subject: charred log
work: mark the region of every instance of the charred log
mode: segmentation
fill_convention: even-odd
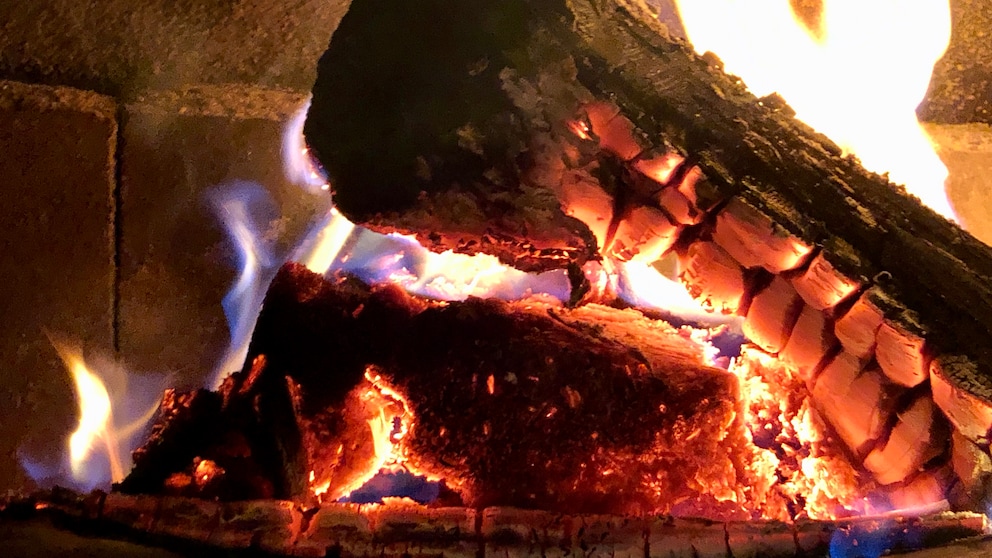
[[[376,416],[367,399],[382,384],[403,395],[401,400],[379,403],[405,405],[413,418],[402,446],[408,467],[444,478],[470,506],[511,505],[565,511],[681,510],[694,515],[740,514],[740,507],[719,504],[743,479],[739,448],[745,444],[742,426],[735,421],[739,395],[735,376],[704,364],[701,347],[666,324],[647,319],[638,312],[591,305],[571,311],[551,302],[532,300],[515,303],[477,299],[450,303],[434,302],[409,295],[394,286],[369,287],[350,278],[327,281],[298,265],[285,266],[270,287],[250,350],[249,364],[223,387],[222,430],[244,432],[259,468],[267,472],[278,497],[302,497],[309,480],[333,482],[330,493],[355,481],[371,444],[368,421]],[[266,410],[259,403],[262,393],[286,394],[286,385],[292,386],[287,401]],[[143,459],[126,482],[147,478],[154,465]],[[224,447],[223,439],[199,447]]]
[[[752,270],[802,276],[812,260],[826,265],[851,287],[847,297],[871,289],[874,306],[888,325],[888,338],[914,345],[898,354],[882,346],[883,373],[901,383],[926,381],[932,357],[946,354],[940,372],[954,387],[987,402],[992,398],[992,249],[927,208],[882,177],[866,171],[830,141],[798,121],[780,98],[755,99],[735,77],[724,75],[716,58],[696,56],[686,45],[668,39],[655,20],[633,0],[402,2],[355,0],[322,59],[305,132],[310,146],[331,177],[338,206],[350,218],[374,228],[415,234],[431,248],[490,253],[527,270],[609,254],[623,259],[673,249],[692,255],[696,241],[711,241],[735,262],[730,281],[703,277],[718,288],[722,307],[743,312],[747,293],[722,293]],[[755,328],[779,349],[786,332]],[[671,172],[655,173],[665,158],[679,162]],[[864,344],[875,349],[877,329]],[[830,314],[841,315],[849,307],[841,304]],[[656,180],[655,188],[645,187],[645,177]],[[587,221],[577,229],[572,215]],[[598,213],[602,224],[587,219]]]

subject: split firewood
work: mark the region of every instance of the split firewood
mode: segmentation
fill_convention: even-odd
[[[990,488],[992,488],[992,459],[988,454],[955,429],[952,433],[951,465],[954,472],[960,481],[960,490],[958,491],[961,501],[955,504],[960,508],[978,509],[980,505],[987,507],[989,503]]]
[[[806,304],[816,310],[831,311],[836,308],[839,304],[859,290],[860,285],[850,280],[838,272],[825,253],[821,252],[814,257],[806,269],[798,276],[792,279],[793,286],[804,300]]]
[[[784,348],[797,321],[803,306],[802,300],[787,280],[776,276],[769,285],[755,294],[748,308],[743,326],[744,333],[750,340],[770,354],[776,354]]]
[[[430,248],[492,253],[524,269],[546,269],[608,255],[617,230],[626,236],[617,255],[630,258],[632,242],[652,256],[669,245],[683,254],[699,241],[714,242],[743,272],[786,273],[806,303],[843,312],[855,291],[878,287],[893,303],[862,324],[840,317],[835,335],[852,355],[870,358],[882,319],[894,329],[882,332],[882,370],[899,383],[915,386],[932,355],[960,355],[972,364],[948,369],[948,382],[990,404],[992,388],[992,250],[882,177],[868,172],[827,139],[796,120],[780,98],[755,99],[736,78],[724,74],[714,56],[699,57],[683,44],[672,40],[640,0],[532,0],[387,3],[383,0],[355,0],[321,61],[305,133],[309,145],[330,176],[337,205],[349,218],[376,229],[414,234]],[[582,224],[557,194],[569,173],[579,173],[603,194],[582,194],[600,207],[597,223]],[[703,286],[687,280],[701,297],[709,287],[737,284],[737,273],[721,282],[703,273]],[[716,308],[745,309],[750,293],[710,301]],[[659,194],[671,187],[692,205],[692,220],[678,202],[670,207]],[[648,189],[642,179],[652,174],[666,183]],[[662,240],[651,244],[645,234],[657,234]],[[855,305],[858,317],[873,309]],[[644,215],[655,215],[658,224],[645,223]],[[811,295],[812,283],[823,295]]]
[[[802,378],[811,386],[814,377],[818,374],[826,360],[833,352],[837,344],[831,323],[826,313],[806,304],[801,311],[787,343],[779,355],[783,362],[795,368]]]
[[[680,258],[682,270],[680,278],[690,294],[706,308],[723,313],[734,313],[742,311],[746,304],[749,280],[740,264],[715,243],[699,241],[691,244]]]
[[[968,438],[979,443],[988,444],[990,428],[992,430],[992,406],[988,402],[992,397],[992,393],[983,390],[984,384],[976,363],[968,357],[940,356],[932,362],[930,370],[931,387],[934,401],[942,410],[958,431]]]
[[[921,397],[912,402],[908,408],[898,414],[898,420],[884,445],[876,447],[865,459],[864,464],[880,484],[886,485],[906,479],[922,468],[925,463],[943,453],[946,448],[949,433],[944,417],[938,413],[931,397]]]
[[[835,334],[846,351],[857,358],[866,360],[873,356],[876,346],[877,332],[883,324],[887,300],[883,292],[877,288],[872,288],[861,295],[849,310],[837,320],[835,327]]]
[[[330,499],[351,491],[371,465],[376,443],[368,425],[382,413],[407,421],[400,446],[406,467],[442,479],[471,506],[512,505],[549,510],[611,512],[646,510],[724,517],[749,512],[736,487],[750,485],[738,451],[747,444],[737,416],[738,382],[732,374],[705,364],[703,347],[666,323],[649,319],[634,310],[619,310],[592,304],[569,310],[552,301],[530,300],[515,303],[477,299],[446,303],[414,297],[391,285],[370,287],[351,279],[326,280],[294,263],[283,268],[271,285],[251,343],[248,366],[225,383],[219,429],[226,433],[232,425],[245,427],[249,454],[266,458],[257,465],[269,475],[279,497],[300,497],[324,482]],[[196,447],[218,461],[226,437]],[[251,415],[264,393],[272,402],[265,418]],[[132,475],[146,477],[143,464]]]
[[[827,365],[816,379],[812,391],[813,402],[850,450],[856,455],[863,457],[875,442],[886,434],[889,418],[895,410],[896,398],[890,389],[886,388],[883,375],[876,369],[865,369],[864,362],[845,352],[841,352]]]

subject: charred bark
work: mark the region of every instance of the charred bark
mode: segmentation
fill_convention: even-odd
[[[795,119],[790,109],[777,98],[755,99],[736,78],[723,73],[716,58],[697,56],[683,44],[670,39],[638,2],[593,0],[429,2],[355,0],[322,59],[305,132],[310,146],[331,177],[338,207],[352,219],[376,229],[415,233],[427,247],[493,253],[515,265],[531,270],[596,257],[591,231],[574,225],[577,212],[563,176],[598,186],[606,195],[609,226],[598,233],[598,250],[627,258],[631,241],[617,248],[615,237],[626,222],[636,222],[634,237],[670,235],[662,247],[680,249],[713,236],[718,215],[729,200],[770,221],[773,234],[798,239],[863,290],[873,286],[885,295],[884,318],[927,342],[932,352],[961,358],[943,371],[957,387],[989,401],[992,397],[992,250],[882,177],[866,171],[829,140]],[[672,206],[639,186],[638,162],[669,153],[684,159],[665,187],[699,171],[690,192],[678,188],[706,218],[679,218]],[[627,125],[607,118],[597,127],[593,101],[614,102]],[[578,121],[592,125],[595,154],[567,125]],[[645,231],[645,222],[663,223],[669,228]],[[767,270],[800,273],[808,258],[797,268]]]

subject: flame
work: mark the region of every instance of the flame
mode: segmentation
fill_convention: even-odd
[[[284,128],[282,146],[282,156],[284,163],[284,173],[287,180],[304,188],[312,193],[326,192],[331,188],[324,175],[315,164],[304,141],[303,130],[307,114],[311,104],[311,97],[308,97],[304,104],[300,107]]]
[[[80,417],[78,427],[69,438],[70,462],[73,475],[77,480],[83,478],[86,472],[86,463],[95,444],[102,443],[107,453],[111,470],[111,482],[123,481],[123,469],[115,433],[112,427],[112,411],[109,393],[101,379],[88,369],[80,354],[65,347],[57,347],[60,356],[73,377],[80,411]]]
[[[159,393],[158,385],[153,389],[131,388],[130,393],[124,382],[128,379],[122,371],[106,365],[100,372],[87,364],[79,346],[48,334],[52,343],[72,378],[79,410],[79,420],[75,431],[68,438],[68,459],[71,476],[78,487],[88,489],[109,481],[121,482],[130,466],[130,452],[135,446],[137,434],[141,433],[158,408],[158,400],[150,395]],[[58,476],[59,472],[44,471],[44,466],[31,467],[39,474],[35,478]]]
[[[518,300],[537,294],[548,294],[561,299],[567,298],[570,287],[566,272],[562,270],[551,271],[539,274],[530,274],[502,264],[497,258],[485,254],[469,255],[448,251],[440,253],[432,252],[419,244],[414,237],[397,234],[382,235],[353,225],[338,214],[328,221],[321,232],[327,240],[316,244],[334,247],[323,256],[314,257],[322,249],[318,247],[304,250],[299,260],[306,262],[310,269],[319,273],[345,272],[353,274],[371,284],[389,282],[400,286],[410,292],[439,300],[463,300],[469,296],[490,297],[512,300]],[[323,260],[320,266],[310,266],[316,259]]]
[[[354,492],[362,487],[381,471],[401,468],[405,460],[402,455],[400,443],[412,425],[413,417],[405,397],[386,383],[371,366],[365,371],[360,400],[368,430],[368,436],[362,444],[371,446],[372,457],[362,462],[360,469],[343,473],[344,469],[339,469],[337,476],[334,469],[324,470],[311,470],[309,478],[311,491],[319,501],[346,499]],[[347,450],[343,446],[338,448],[337,455]]]
[[[626,301],[636,307],[664,311],[695,322],[708,325],[731,324],[738,328],[743,321],[740,317],[727,314],[715,313],[708,309],[699,301],[693,298],[681,283],[660,273],[657,268],[642,262],[633,261],[624,263],[618,262],[614,264],[619,268],[621,283],[620,296]],[[674,276],[679,275],[675,269]]]
[[[411,237],[379,234],[354,225],[333,207],[313,223],[308,233],[296,243],[296,247],[287,254],[276,254],[271,242],[266,242],[261,211],[271,203],[263,187],[249,183],[236,183],[221,188],[212,195],[211,201],[237,256],[238,274],[223,303],[230,331],[230,345],[215,369],[209,384],[215,390],[228,374],[242,367],[267,287],[280,265],[289,260],[301,262],[314,272],[324,274],[342,271],[354,274],[370,283],[393,282],[414,293],[443,300],[461,300],[471,296],[486,296],[519,300],[536,294],[550,294],[560,299],[568,298],[569,283],[564,270],[533,275],[505,266],[492,256],[430,252]],[[323,195],[330,188],[325,176],[310,157],[301,133],[309,105],[309,99],[289,121],[284,129],[282,154],[286,178],[309,192]]]
[[[804,516],[814,519],[832,519],[841,515],[860,514],[874,511],[864,497],[865,486],[841,449],[833,446],[825,432],[825,427],[810,409],[807,391],[801,378],[795,370],[753,346],[746,346],[730,368],[740,381],[744,423],[747,427],[747,437],[752,443],[749,453],[752,491],[764,491],[769,504],[783,497]],[[768,518],[772,507],[767,504],[762,513]]]
[[[947,218],[956,218],[942,186],[948,174],[916,118],[915,109],[927,91],[934,63],[942,56],[950,40],[950,10],[947,0],[923,0],[909,4],[896,0],[823,0],[820,12],[797,15],[794,0],[676,0],[689,39],[698,52],[712,51],[721,58],[727,71],[741,77],[757,97],[778,92],[796,112],[797,117],[837,142],[844,150],[856,154],[867,169],[880,173],[888,172],[894,182],[906,185],[907,191]]]
[[[238,273],[234,283],[222,301],[230,333],[230,344],[213,373],[212,388],[218,388],[226,375],[242,367],[248,351],[248,347],[266,289],[275,272],[275,261],[270,244],[263,241],[259,221],[260,207],[271,205],[271,201],[263,187],[250,183],[235,183],[213,193],[211,201],[219,220],[223,224],[238,261]]]

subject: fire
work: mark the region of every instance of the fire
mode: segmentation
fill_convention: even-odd
[[[402,468],[404,460],[399,444],[411,426],[413,418],[404,396],[386,384],[372,366],[365,373],[365,381],[356,390],[357,396],[344,405],[350,409],[346,418],[346,429],[354,429],[355,440],[346,444],[353,450],[358,449],[359,456],[348,456],[344,445],[339,446],[336,451],[323,453],[325,462],[328,455],[332,456],[334,463],[321,462],[321,457],[317,458],[316,469],[309,472],[310,491],[321,501],[334,501],[344,498],[365,485],[380,471]]]
[[[268,201],[263,190],[257,186],[249,184],[234,184],[215,193],[211,198],[217,218],[224,226],[235,252],[238,263],[238,272],[234,283],[221,302],[229,328],[231,340],[228,349],[215,368],[211,388],[217,388],[228,373],[241,367],[246,357],[250,340],[265,291],[272,276],[275,260],[270,247],[256,231],[261,229],[255,218],[259,206]]]
[[[140,433],[158,408],[157,402],[147,393],[157,393],[158,389],[143,389],[132,387],[132,392],[128,395],[122,372],[108,365],[99,370],[88,365],[84,359],[80,348],[66,341],[50,336],[52,343],[73,379],[76,397],[79,408],[79,421],[76,429],[70,436],[68,442],[68,459],[72,478],[78,486],[89,488],[105,481],[107,472],[103,467],[109,467],[109,481],[121,482],[130,466],[129,453],[134,446],[136,434]],[[150,406],[144,407],[147,400],[152,400]]]
[[[124,473],[115,433],[112,427],[112,411],[109,393],[100,378],[88,369],[80,354],[65,347],[57,347],[60,355],[74,380],[80,412],[79,424],[69,441],[71,469],[74,477],[80,479],[85,475],[87,462],[95,444],[101,443],[106,451],[111,470],[111,481],[116,482],[123,480]]]
[[[793,369],[780,363],[773,357],[752,346],[746,346],[729,369],[740,379],[744,423],[747,427],[747,437],[751,442],[749,467],[753,478],[752,488],[768,493],[763,513],[767,518],[777,507],[776,502],[783,498],[790,503],[796,514],[814,519],[825,519],[873,511],[863,497],[867,483],[862,480],[839,448],[834,447],[811,409],[803,381]]]
[[[329,190],[330,186],[322,172],[316,168],[303,138],[303,130],[306,118],[311,102],[309,97],[290,120],[283,131],[282,156],[284,163],[284,174],[289,181],[302,187],[313,193],[325,192]]]
[[[727,71],[741,77],[755,95],[764,96],[777,91],[796,112],[797,117],[837,142],[845,151],[856,154],[866,168],[879,173],[889,172],[889,177],[943,216],[954,219],[954,213],[942,187],[947,173],[915,116],[915,109],[927,91],[934,63],[943,55],[950,39],[950,10],[947,0],[925,0],[909,4],[895,0],[825,0],[811,3],[814,9],[800,8],[795,0],[774,0],[758,3],[745,0],[677,0],[677,5],[689,39],[699,53],[710,51],[720,56]]]

